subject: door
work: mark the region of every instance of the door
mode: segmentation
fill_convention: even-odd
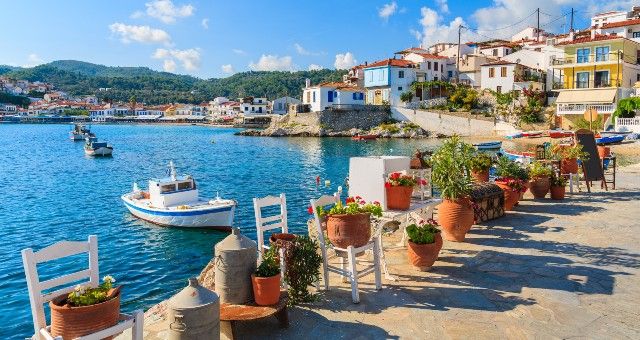
[[[381,90],[375,90],[374,95],[374,105],[381,105],[382,103],[382,94]]]

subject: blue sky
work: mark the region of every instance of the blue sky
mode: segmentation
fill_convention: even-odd
[[[636,0],[595,1],[591,0],[488,0],[364,1],[360,0],[290,1],[206,1],[202,0],[92,1],[72,0],[68,1],[4,0],[0,12],[0,41],[0,64],[30,66],[62,59],[73,59],[114,66],[147,66],[153,69],[193,75],[204,78],[221,77],[246,70],[305,70],[311,68],[345,68],[357,63],[391,57],[392,53],[405,47],[457,39],[458,24],[475,29],[464,31],[463,40],[474,41],[506,37],[512,32],[536,23],[535,8],[541,7],[541,23],[553,32],[566,31],[568,16],[563,17],[572,7],[576,9],[576,27],[588,27],[588,18],[596,12],[615,9],[628,10]]]

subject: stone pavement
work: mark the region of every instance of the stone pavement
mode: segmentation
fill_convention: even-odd
[[[289,309],[291,327],[281,331],[275,318],[240,325],[237,339],[267,338],[300,338],[313,339],[336,338],[359,339],[404,338],[466,338],[485,339],[508,338],[589,338],[640,339],[640,172],[640,165],[619,170],[618,189],[614,191],[574,194],[564,201],[538,200],[527,197],[514,212],[508,212],[506,217],[473,227],[465,243],[445,242],[439,258],[431,272],[417,272],[406,262],[406,249],[400,248],[386,250],[391,272],[400,278],[397,282],[383,281],[383,291],[373,290],[373,274],[362,278],[360,304],[351,304],[350,287],[332,274],[331,291],[321,293],[317,302]],[[146,339],[161,339],[166,336],[162,314],[157,308],[148,313],[145,328]],[[400,235],[392,235],[384,238],[384,244],[394,244]]]

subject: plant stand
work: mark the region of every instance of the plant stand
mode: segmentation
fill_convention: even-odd
[[[235,339],[235,335],[237,334],[237,323],[239,322],[256,320],[265,318],[275,316],[279,322],[281,328],[287,328],[289,325],[288,312],[287,308],[288,296],[286,291],[282,291],[280,299],[277,304],[266,306],[258,306],[254,304],[238,305],[224,303],[220,305],[220,310],[221,332],[231,339]]]

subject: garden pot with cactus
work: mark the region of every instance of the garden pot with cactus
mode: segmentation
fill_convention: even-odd
[[[443,244],[442,237],[436,221],[432,219],[425,222],[420,220],[421,223],[409,225],[406,230],[409,237],[407,251],[409,262],[419,270],[424,271],[429,271],[437,259]]]

